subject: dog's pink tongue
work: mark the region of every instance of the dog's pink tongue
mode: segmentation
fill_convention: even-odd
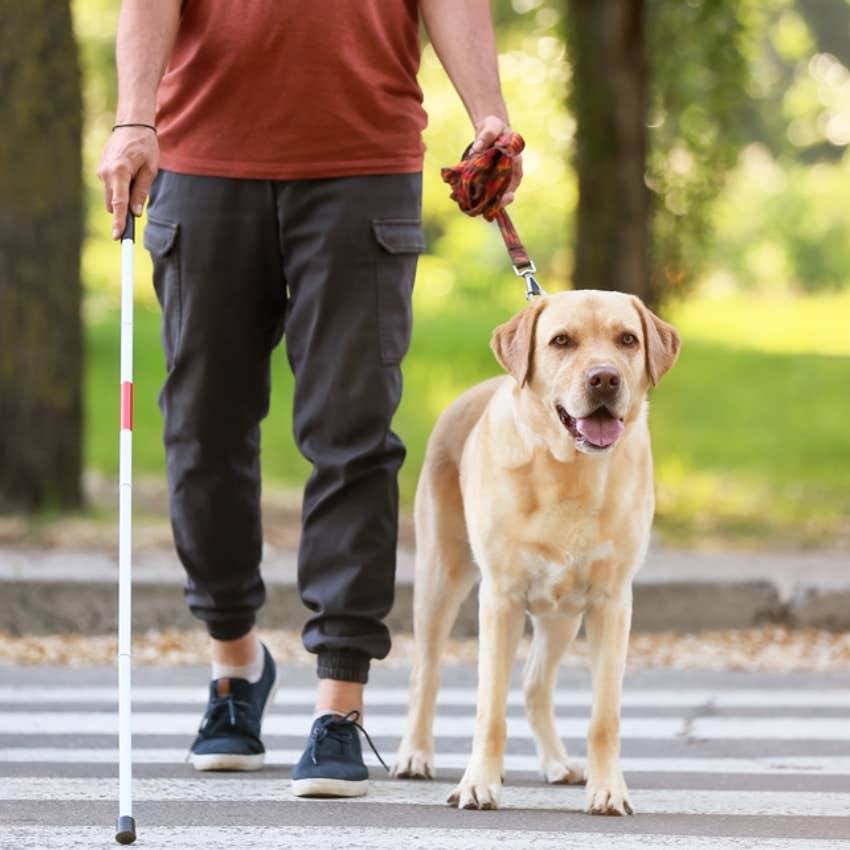
[[[576,420],[576,427],[579,433],[589,442],[598,447],[606,447],[612,445],[620,436],[625,428],[619,418],[592,416]]]

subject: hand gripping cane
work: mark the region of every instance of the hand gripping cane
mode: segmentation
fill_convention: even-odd
[[[118,675],[119,761],[119,814],[115,838],[118,843],[129,844],[136,840],[135,820],[132,815],[131,691],[131,645],[132,487],[133,357],[134,231],[135,223],[133,214],[128,210],[126,224],[121,240],[120,421],[119,466],[119,552]]]

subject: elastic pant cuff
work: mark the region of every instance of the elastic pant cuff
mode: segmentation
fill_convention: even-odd
[[[318,655],[318,665],[317,672],[319,678],[362,683],[367,683],[370,664],[370,657],[360,652],[322,651]]]
[[[209,635],[212,639],[224,641],[235,640],[244,636],[249,633],[255,624],[255,619],[252,615],[251,617],[242,617],[238,619],[232,619],[217,621],[204,621]]]

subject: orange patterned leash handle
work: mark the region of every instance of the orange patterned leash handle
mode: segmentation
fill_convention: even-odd
[[[493,146],[479,153],[472,153],[471,146],[465,150],[461,163],[455,166],[441,169],[441,179],[452,187],[451,198],[456,201],[463,212],[473,217],[481,215],[488,221],[496,221],[510,256],[515,273],[525,279],[527,300],[545,293],[534,278],[536,268],[529,256],[507,212],[501,205],[501,201],[510,184],[513,168],[513,158],[522,152],[525,146],[524,140],[517,132],[500,136]]]

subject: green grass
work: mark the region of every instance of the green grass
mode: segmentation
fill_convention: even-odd
[[[784,332],[780,324],[771,332],[763,326],[769,313],[754,300],[743,302],[735,302],[735,318],[725,325],[718,317],[718,302],[693,303],[673,314],[683,331],[684,343],[681,360],[653,394],[651,411],[658,494],[658,526],[664,535],[684,543],[731,536],[739,543],[833,544],[847,533],[850,504],[850,356],[762,350],[731,332],[747,309],[766,339]],[[425,305],[417,316],[411,353],[406,361],[404,399],[394,425],[410,450],[400,479],[403,503],[410,505],[427,437],[440,411],[463,389],[500,371],[487,346],[491,329],[521,304],[518,300],[470,305],[450,300],[439,309]],[[108,313],[88,323],[88,346],[86,451],[88,466],[109,475],[117,470],[118,316]],[[165,372],[159,345],[159,315],[148,307],[137,308],[135,369],[136,413],[134,464],[137,473],[163,474],[164,462],[156,397]],[[282,347],[275,354],[271,412],[263,428],[263,463],[266,480],[299,487],[309,471],[291,438],[292,381]],[[829,342],[828,333],[812,340],[813,349]],[[840,351],[840,333],[830,345]],[[803,314],[813,305],[800,304]]]
[[[850,289],[796,298],[782,291],[770,296],[740,293],[711,297],[693,297],[674,307],[671,319],[688,342],[700,341],[715,344],[719,343],[731,348],[781,353],[836,355],[850,355]]]
[[[846,427],[850,416],[850,357],[760,352],[695,341],[685,346],[679,363],[655,393],[651,406],[661,528],[691,536],[701,530],[747,538],[756,543],[789,538],[798,544],[819,545],[845,532],[850,514],[850,430]]]

